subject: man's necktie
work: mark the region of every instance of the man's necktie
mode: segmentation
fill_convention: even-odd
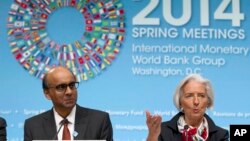
[[[71,140],[70,132],[68,128],[68,123],[70,122],[66,119],[64,119],[63,122],[64,126],[63,133],[62,140]]]

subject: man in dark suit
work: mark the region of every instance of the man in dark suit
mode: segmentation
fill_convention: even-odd
[[[7,138],[6,135],[7,137],[6,128],[7,125],[5,119],[0,117],[0,141],[6,141],[7,139]]]
[[[47,99],[52,101],[53,107],[51,110],[30,118],[25,121],[24,128],[24,141],[41,140],[64,140],[64,130],[68,129],[70,136],[67,140],[102,140],[113,141],[113,136],[112,125],[108,113],[92,109],[81,107],[76,104],[77,98],[77,91],[78,83],[73,73],[69,69],[60,66],[52,68],[44,77],[43,80],[43,90],[45,95]],[[67,127],[63,126],[67,121]]]

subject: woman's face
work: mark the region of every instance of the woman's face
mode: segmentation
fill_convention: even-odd
[[[183,88],[183,94],[180,99],[180,103],[183,110],[186,123],[189,124],[202,121],[204,114],[208,105],[209,101],[206,91],[205,85],[195,80],[190,80]]]

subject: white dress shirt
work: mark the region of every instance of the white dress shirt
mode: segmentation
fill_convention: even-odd
[[[74,140],[74,135],[73,137],[74,133],[75,117],[76,110],[76,106],[74,106],[70,114],[66,117],[68,121],[69,121],[68,126],[70,132],[71,138],[71,140]],[[59,123],[64,119],[64,118],[59,115],[54,108],[53,108],[55,120],[57,129],[57,133],[60,127],[61,127],[61,128],[58,134],[57,134],[58,140],[62,140],[63,128],[65,127]]]

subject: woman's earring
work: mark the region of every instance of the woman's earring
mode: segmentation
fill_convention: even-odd
[[[180,111],[183,112],[183,107],[182,108],[181,106]]]

